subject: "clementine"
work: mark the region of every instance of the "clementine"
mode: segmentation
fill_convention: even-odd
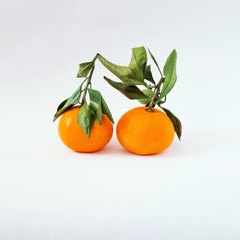
[[[113,125],[106,115],[103,113],[102,125],[98,124],[96,119],[94,123],[90,134],[90,138],[88,138],[77,122],[77,117],[80,106],[75,106],[63,114],[59,122],[58,128],[58,132],[61,139],[66,146],[71,149],[78,152],[94,152],[99,150],[106,146],[112,137],[113,131]]]
[[[116,132],[118,140],[123,147],[128,150],[136,154],[143,155],[147,155],[159,153],[166,149],[170,146],[173,141],[175,132],[173,124],[170,119],[166,114],[159,110],[152,108],[152,112],[146,111],[147,107],[137,107],[125,113],[120,119],[117,125],[117,132]]]

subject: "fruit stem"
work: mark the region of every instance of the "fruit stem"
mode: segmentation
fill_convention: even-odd
[[[87,79],[88,79],[85,87],[83,91],[84,91],[83,94],[80,105],[83,106],[86,100],[86,96],[88,87],[90,84],[90,86],[92,85],[91,81],[92,77],[95,67],[95,62],[97,58],[97,55],[96,55],[93,60],[94,64],[93,62],[93,66],[89,75]]]
[[[161,76],[161,78],[155,87],[154,92],[154,94],[149,104],[149,106],[147,110],[147,111],[152,112],[154,111],[152,109],[155,104],[155,101],[160,91],[161,86],[164,82],[165,80],[165,76]]]

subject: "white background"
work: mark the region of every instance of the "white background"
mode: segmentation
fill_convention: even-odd
[[[239,71],[239,25],[240,19],[239,14],[240,2],[231,0],[221,1],[206,0],[198,1],[149,1],[72,0],[64,1],[44,0],[40,1],[32,0],[0,0],[0,197],[0,239],[5,240],[80,240],[118,240],[223,239],[240,239],[240,210],[239,175],[240,162],[239,93],[240,86]],[[143,45],[150,48],[162,67],[169,54],[175,47],[178,53],[177,73],[178,80],[165,105],[179,117],[183,124],[183,134],[181,143],[176,138],[170,148],[158,155],[144,157],[131,154],[125,151],[118,143],[115,136],[106,148],[95,154],[80,154],[67,149],[59,139],[57,131],[57,122],[52,123],[53,114],[61,101],[70,96],[80,83],[76,76],[79,62],[90,61],[98,51],[108,59],[120,65],[127,65],[131,56],[131,48]],[[97,62],[96,71],[93,78],[93,87],[101,91],[111,109],[116,122],[127,110],[140,105],[135,101],[130,101],[109,86],[103,79],[103,75],[116,79]],[[155,69],[155,77],[160,77]]]

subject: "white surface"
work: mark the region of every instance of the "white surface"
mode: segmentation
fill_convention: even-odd
[[[89,240],[122,240],[219,239],[240,239],[239,223],[240,217],[239,169],[240,165],[239,136],[239,91],[240,87],[239,74],[239,6],[239,1],[106,1],[45,1],[7,1],[1,0],[0,15],[0,96],[1,107],[0,128],[0,239],[7,240],[66,240],[84,239]],[[178,81],[166,104],[183,122],[183,132],[182,143],[175,139],[173,145],[163,153],[155,156],[143,157],[127,153],[118,143],[115,136],[110,143],[103,151],[92,154],[78,154],[67,149],[60,141],[57,134],[57,123],[52,124],[52,118],[58,104],[72,93],[79,84],[79,79],[75,78],[79,63],[92,59],[97,52],[116,63],[125,64],[130,60],[131,48],[143,45],[149,47],[163,67],[166,58],[173,48],[177,49],[178,57],[177,69]],[[139,105],[136,101],[129,101],[105,83],[101,76],[112,76],[99,63],[93,79],[93,86],[102,92],[112,111],[116,122],[125,111]]]

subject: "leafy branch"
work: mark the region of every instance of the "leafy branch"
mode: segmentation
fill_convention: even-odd
[[[176,74],[176,64],[177,54],[175,50],[173,50],[167,59],[162,72],[155,58],[149,49],[148,50],[149,54],[160,73],[161,77],[157,84],[154,79],[151,70],[151,65],[147,65],[147,53],[144,47],[132,48],[132,55],[131,60],[128,66],[123,66],[117,65],[109,61],[100,54],[96,54],[92,61],[79,64],[79,69],[77,74],[77,78],[85,78],[72,96],[65,100],[58,106],[56,114],[54,116],[54,121],[65,112],[80,103],[81,108],[79,109],[77,121],[80,126],[88,137],[90,136],[91,129],[96,118],[100,126],[102,123],[102,113],[106,114],[109,119],[114,123],[111,113],[104,99],[99,91],[92,89],[92,79],[95,68],[95,63],[97,59],[102,63],[102,65],[119,78],[121,82],[115,82],[104,75],[104,79],[113,87],[119,91],[131,100],[136,99],[142,104],[146,105],[149,108],[145,109],[150,112],[154,110],[155,105],[157,105],[164,110],[173,123],[176,132],[179,138],[181,137],[181,123],[179,119],[167,109],[160,106],[165,103],[167,95],[175,85],[177,77]],[[91,103],[87,104],[86,100],[87,92]],[[146,87],[142,91],[138,86]]]
[[[79,65],[79,69],[77,74],[77,78],[84,78],[81,84],[71,97],[65,100],[58,106],[56,114],[54,116],[54,121],[65,112],[70,109],[79,103],[81,107],[78,112],[77,120],[79,125],[88,137],[90,137],[91,129],[96,118],[99,124],[102,125],[102,116],[103,112],[109,119],[113,124],[114,122],[112,115],[105,100],[100,92],[91,88],[92,82],[92,77],[94,72],[95,66],[95,62],[97,58],[97,54],[92,61],[80,64]],[[90,102],[91,103],[87,104],[86,99],[87,93],[89,94]]]
[[[167,59],[162,72],[155,58],[150,50],[148,49],[149,54],[156,66],[161,76],[160,81],[156,84],[151,71],[151,66],[147,64],[147,53],[144,47],[132,48],[132,57],[129,66],[122,66],[112,63],[99,54],[96,55],[99,60],[105,67],[122,81],[122,83],[116,82],[104,76],[104,79],[113,87],[130,99],[137,99],[141,103],[148,107],[146,110],[150,112],[154,111],[153,108],[157,105],[164,110],[169,117],[173,123],[176,132],[180,140],[182,129],[180,120],[176,118],[174,114],[170,113],[170,111],[165,109],[160,106],[165,103],[167,94],[171,91],[175,84],[177,79],[176,70],[176,66],[177,54],[175,48],[171,53]],[[147,89],[141,90],[136,85],[142,85]],[[149,85],[146,81],[151,83],[154,85]],[[179,127],[174,123],[178,122],[178,126]]]

